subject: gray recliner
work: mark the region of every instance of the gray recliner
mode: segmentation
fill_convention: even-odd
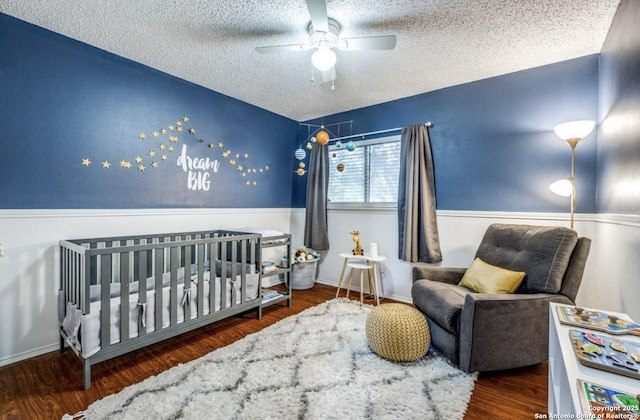
[[[466,372],[501,370],[537,364],[548,359],[548,313],[549,301],[573,305],[581,282],[590,248],[591,240],[577,235],[576,231],[566,228],[503,224],[494,224],[488,227],[475,256],[492,265],[527,274],[514,294],[476,293],[458,284],[465,273],[466,268],[450,268],[421,265],[414,266],[412,272],[413,281],[412,292],[413,303],[426,317],[430,328],[432,343],[439,351]]]

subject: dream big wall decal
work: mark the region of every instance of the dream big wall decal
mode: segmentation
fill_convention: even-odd
[[[197,131],[190,122],[190,118],[185,115],[180,119],[148,134],[141,131],[137,136],[136,142],[140,145],[140,150],[134,157],[128,156],[124,157],[120,156],[110,161],[102,156],[95,165],[90,156],[81,158],[81,165],[87,168],[96,167],[102,170],[122,170],[134,172],[141,174],[152,174],[154,170],[165,164],[175,165],[185,176],[185,188],[192,191],[208,191],[214,181],[212,177],[228,164],[238,176],[242,177],[245,186],[258,186],[258,177],[269,171],[269,165],[251,165],[250,154],[246,151],[231,150],[223,141],[210,142],[196,136]],[[214,156],[204,156],[203,152]]]

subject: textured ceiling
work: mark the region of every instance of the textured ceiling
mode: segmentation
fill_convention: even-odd
[[[0,0],[0,12],[7,14],[298,121],[358,108],[459,84],[600,52],[603,43],[620,0],[327,0],[328,14],[342,25],[341,37],[396,34],[398,44],[393,51],[338,51],[336,86],[311,82],[310,51],[263,55],[255,52],[255,46],[305,43],[308,39],[307,26],[310,20],[305,0]]]

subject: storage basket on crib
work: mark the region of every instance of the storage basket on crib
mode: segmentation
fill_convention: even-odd
[[[314,286],[317,270],[317,260],[298,262],[293,263],[291,277],[291,288],[297,290],[303,290],[313,288]]]

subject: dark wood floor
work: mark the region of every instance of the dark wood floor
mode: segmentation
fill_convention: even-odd
[[[311,290],[295,291],[291,309],[281,303],[265,309],[262,320],[255,319],[255,312],[242,316],[231,318],[146,348],[97,365],[92,368],[92,388],[86,391],[82,389],[81,362],[70,349],[62,353],[54,352],[0,368],[0,419],[59,419],[66,413],[75,413],[84,409],[92,402],[181,363],[187,362],[233,342],[247,335],[258,331],[284,318],[335,297],[335,288],[318,284]],[[535,413],[545,413],[547,408],[547,368],[546,363],[528,368],[505,372],[479,375],[465,419],[530,419],[535,417]]]

